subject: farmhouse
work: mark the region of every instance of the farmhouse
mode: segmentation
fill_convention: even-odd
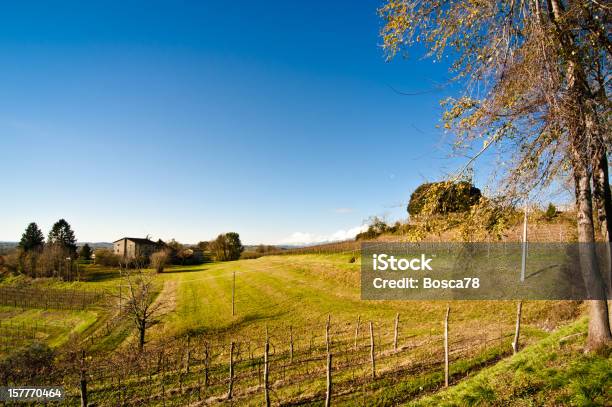
[[[135,238],[125,237],[114,242],[113,243],[113,253],[125,259],[133,259],[141,257],[147,257],[157,250],[158,244],[146,238]]]

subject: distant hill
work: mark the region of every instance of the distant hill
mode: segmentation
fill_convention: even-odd
[[[113,243],[107,242],[78,242],[77,244],[79,248],[80,247],[84,245],[86,243],[93,249],[102,249],[102,248],[106,249],[110,249],[113,247]]]
[[[0,241],[0,253],[4,253],[5,252],[13,249],[17,246],[18,242],[10,242]]]
[[[86,243],[93,249],[103,249],[101,248],[109,249],[113,247],[113,243],[107,242],[78,242],[77,245],[79,247],[83,246]],[[13,241],[0,241],[0,253],[6,252],[12,250],[16,248],[19,242]]]

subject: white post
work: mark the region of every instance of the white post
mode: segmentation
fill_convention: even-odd
[[[513,352],[514,354],[518,353],[519,349],[519,345],[520,329],[521,325],[522,305],[522,300],[517,303],[517,310],[516,319],[515,332],[514,339],[512,344]]]
[[[528,222],[527,213],[528,213],[527,204],[525,204],[524,221],[523,227],[522,246],[522,252],[521,273],[520,280],[522,283],[525,279],[526,266],[527,250],[527,226]]]

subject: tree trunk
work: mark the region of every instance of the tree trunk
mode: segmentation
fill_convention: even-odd
[[[579,153],[581,145],[580,140],[575,137],[572,141],[573,165],[576,194],[577,218],[580,267],[589,298],[589,324],[586,351],[596,351],[605,347],[612,341],[604,283],[600,272],[594,244],[594,232],[590,178],[589,173],[583,159]]]
[[[139,327],[139,350],[142,351],[144,347],[145,341],[145,335],[146,329],[144,325],[140,326]]]
[[[593,173],[593,199],[597,213],[598,224],[601,236],[604,242],[608,242],[612,241],[612,237],[610,233],[612,229],[612,198],[610,189],[608,163],[607,154],[605,146],[601,145],[595,150],[593,162],[594,166]]]
[[[605,146],[597,112],[591,102],[593,98],[579,53],[576,49],[574,35],[572,31],[562,26],[565,10],[563,3],[558,0],[549,0],[552,10],[551,18],[556,32],[557,38],[568,60],[566,78],[568,86],[565,103],[569,108],[564,112],[567,116],[566,123],[569,136],[569,155],[573,169],[575,185],[580,266],[589,299],[589,324],[586,351],[594,351],[607,347],[612,341],[605,284],[595,250],[595,234],[593,220],[593,208],[591,184],[591,175],[594,181],[600,178],[601,154],[605,154],[605,149],[597,148]],[[593,162],[593,152],[599,152],[600,159]],[[605,185],[606,181],[594,182],[596,194],[601,182]],[[606,204],[605,199],[602,203],[604,209]],[[603,197],[607,192],[603,190]]]
[[[605,250],[603,261],[601,267],[603,279],[606,285],[608,298],[612,297],[612,247],[610,244],[612,241],[612,198],[610,189],[608,165],[607,151],[602,140],[598,145],[594,154],[593,163],[594,167],[592,176],[593,180],[593,200],[597,215],[599,231]]]

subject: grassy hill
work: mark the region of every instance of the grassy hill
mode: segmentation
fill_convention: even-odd
[[[46,336],[41,332],[33,337],[47,342],[61,352],[83,348],[88,353],[90,400],[101,405],[133,404],[156,405],[201,405],[223,403],[234,405],[262,405],[263,350],[267,330],[270,340],[270,385],[273,403],[320,405],[325,396],[326,322],[330,318],[331,351],[333,356],[334,403],[340,405],[376,405],[385,406],[416,402],[426,405],[448,404],[491,403],[524,405],[523,400],[532,400],[536,405],[552,391],[561,400],[574,400],[568,394],[543,382],[539,372],[530,373],[539,357],[548,358],[548,342],[584,330],[584,321],[573,323],[583,312],[583,306],[576,302],[532,301],[524,304],[522,344],[529,347],[520,353],[533,362],[516,365],[517,356],[509,360],[514,323],[515,303],[507,301],[454,301],[450,303],[451,390],[441,391],[443,380],[443,317],[448,302],[360,301],[359,260],[353,262],[354,252],[268,256],[252,260],[169,268],[155,278],[157,301],[164,303],[165,312],[158,324],[149,329],[144,354],[134,353],[135,329],[130,321],[118,315],[115,302],[75,303],[73,309],[46,309],[40,302],[32,301],[20,306],[5,304],[0,309],[5,320],[23,321],[35,331],[37,320],[61,327]],[[86,271],[86,281],[66,283],[53,280],[28,281],[23,278],[5,278],[0,287],[17,287],[78,293],[117,292],[122,283],[116,270],[90,266]],[[581,358],[579,353],[580,337],[569,340],[555,359],[544,359],[548,365],[576,360],[576,373],[557,376],[557,386],[579,386],[577,377],[581,371],[601,374],[601,365],[609,360]],[[602,406],[602,384],[610,378],[600,378],[581,382],[585,394],[600,394],[593,402]],[[227,402],[229,352],[231,341],[235,344],[233,398]],[[534,380],[533,384],[509,383],[503,372],[516,368],[524,369],[524,380]],[[78,380],[66,372],[65,383],[70,396],[65,404],[76,404]],[[370,321],[375,345],[376,377],[372,377]],[[480,375],[500,377],[490,388],[477,381]],[[231,303],[235,272],[235,316]],[[399,318],[396,342],[394,326],[397,314]]]
[[[481,371],[477,374],[448,389],[409,403],[413,406],[497,405],[536,406],[558,406],[563,405],[586,406],[599,406],[608,405],[612,399],[612,358],[600,355],[585,355],[582,351],[586,334],[587,320],[583,318],[575,322],[561,328],[538,342],[527,347],[517,354]]]

